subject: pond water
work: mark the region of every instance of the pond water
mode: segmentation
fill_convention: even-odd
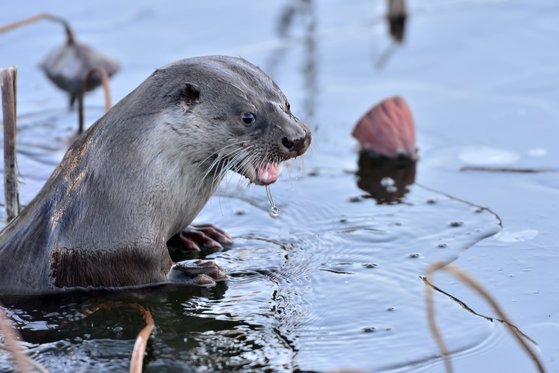
[[[144,367],[146,371],[248,371],[258,372],[325,371],[348,368],[370,371],[444,371],[439,354],[427,327],[422,276],[430,262],[452,260],[488,287],[522,329],[538,342],[538,348],[550,371],[559,371],[556,302],[559,292],[552,284],[558,281],[554,213],[559,205],[557,172],[519,174],[460,171],[463,166],[555,168],[558,159],[557,140],[559,86],[555,83],[559,65],[555,44],[559,34],[559,6],[552,1],[493,0],[411,1],[404,45],[395,45],[386,32],[384,1],[315,1],[178,3],[141,1],[107,2],[83,5],[25,0],[2,11],[0,24],[46,10],[71,20],[79,39],[119,59],[123,70],[112,79],[113,96],[119,100],[158,67],[181,57],[210,54],[241,55],[269,72],[290,99],[293,111],[313,129],[313,143],[307,155],[288,163],[280,180],[270,188],[282,214],[272,218],[264,188],[246,185],[238,176],[230,174],[196,221],[214,223],[234,236],[234,246],[211,255],[230,275],[230,281],[211,289],[160,286],[127,292],[68,293],[60,296],[2,299],[33,358],[52,371],[127,370],[135,336],[145,322],[129,304],[141,304],[152,311],[157,328],[149,343]],[[0,36],[0,65],[18,64],[18,163],[23,182],[20,191],[23,204],[31,201],[64,153],[76,129],[76,113],[67,111],[65,95],[49,84],[36,66],[49,50],[63,41],[63,32],[47,22]],[[531,371],[531,365],[500,325],[473,315],[445,296],[436,296],[437,318],[459,371]],[[350,130],[372,104],[395,93],[407,98],[415,117],[421,158],[416,168],[372,168],[370,160],[360,159]],[[492,313],[476,296],[442,275],[437,285],[486,315]],[[102,115],[102,93],[98,90],[86,98],[88,124]],[[0,350],[0,372],[11,368],[9,357]],[[387,190],[380,181],[387,176],[395,180],[396,191]]]

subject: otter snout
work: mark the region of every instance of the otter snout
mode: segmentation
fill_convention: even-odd
[[[310,145],[311,141],[311,134],[309,129],[305,125],[299,124],[300,129],[291,134],[284,135],[281,139],[280,144],[280,148],[289,158],[294,157],[300,156],[307,150]]]

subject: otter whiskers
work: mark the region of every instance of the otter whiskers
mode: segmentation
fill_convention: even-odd
[[[211,185],[214,190],[217,188],[217,184],[223,179],[228,171],[235,171],[240,174],[245,175],[250,171],[255,172],[254,170],[262,169],[271,164],[277,167],[281,161],[276,153],[269,159],[267,150],[265,154],[260,154],[250,151],[250,147],[243,146],[244,142],[237,142],[225,146],[205,159],[202,163],[213,157],[215,157],[207,169],[203,178],[207,178],[212,173]],[[272,217],[279,217],[280,210],[274,201],[271,192],[270,186],[266,185],[265,187],[268,200],[270,204],[270,208],[269,212]],[[239,146],[232,149],[229,148]]]

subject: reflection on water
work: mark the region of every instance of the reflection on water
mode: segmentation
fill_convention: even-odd
[[[339,39],[322,39],[319,31],[321,23],[337,22],[352,3],[340,3],[319,19],[324,2],[286,0],[278,13],[271,12],[247,19],[234,12],[238,6],[224,2],[220,17],[234,13],[235,36],[224,36],[230,44],[238,43],[239,20],[255,22],[249,32],[256,33],[277,22],[276,35],[285,42],[270,55],[244,56],[268,62],[262,68],[273,75],[281,69],[297,78],[288,89],[303,89],[303,110],[305,120],[322,122],[314,147],[314,177],[284,178],[274,186],[274,198],[283,212],[276,220],[268,215],[268,205],[263,188],[237,190],[232,182],[211,200],[199,219],[222,227],[234,236],[235,243],[230,249],[210,255],[231,275],[228,284],[211,289],[192,289],[168,286],[113,294],[68,294],[55,299],[7,300],[11,315],[27,342],[33,357],[54,371],[126,370],[136,333],[143,327],[143,319],[124,304],[136,302],[152,310],[157,328],[148,345],[145,371],[205,371],[290,372],[298,369],[322,371],[345,367],[378,370],[402,367],[414,372],[414,364],[434,362],[438,351],[428,334],[423,309],[423,284],[418,277],[434,260],[451,260],[476,243],[499,230],[498,220],[486,211],[414,185],[416,174],[415,164],[388,163],[359,156],[357,175],[352,169],[355,162],[348,130],[339,123],[348,123],[348,112],[359,113],[374,95],[394,94],[386,83],[376,92],[377,81],[368,80],[371,72],[367,56],[354,52],[364,50],[368,39],[349,30]],[[35,195],[61,157],[75,125],[75,116],[49,106],[36,115],[20,118],[20,169],[27,183],[22,186],[22,200],[27,202]],[[462,312],[454,303],[439,298],[438,318],[452,352],[478,347],[493,336],[493,325]],[[174,17],[163,8],[150,17],[134,20],[160,40],[181,34],[155,21]],[[152,71],[138,60],[116,79],[124,79],[127,92]],[[401,80],[414,77],[415,58],[402,62],[397,73],[412,71]],[[206,53],[215,47],[208,38],[204,49],[181,49],[179,53]],[[162,46],[145,58],[174,55]],[[100,303],[113,302],[112,308],[89,312]],[[6,370],[10,363],[0,352],[0,371]],[[103,111],[87,111],[89,124]],[[24,103],[35,92],[20,90]],[[243,11],[264,5],[245,3]],[[318,95],[332,95],[321,105]],[[194,25],[192,29],[204,29],[205,21]],[[89,26],[99,38],[100,27]],[[179,39],[173,47],[190,44]],[[288,39],[304,40],[302,44],[290,43]],[[199,4],[206,11],[214,10],[209,5]],[[159,27],[169,33],[162,39]],[[374,199],[362,198],[363,190]],[[334,139],[325,147],[320,141]],[[439,114],[441,105],[431,110]],[[110,16],[105,23],[115,22]],[[369,10],[368,1],[362,7]]]
[[[261,333],[279,334],[285,342],[285,353],[294,353],[294,362],[299,369],[320,371],[342,367],[350,367],[375,370],[428,361],[435,354],[426,340],[427,332],[422,306],[423,286],[419,278],[429,263],[435,260],[452,260],[468,247],[499,230],[498,222],[493,215],[442,195],[407,184],[408,193],[400,197],[402,204],[374,204],[368,199],[351,199],[359,192],[352,174],[321,169],[316,176],[299,179],[293,188],[288,183],[275,185],[274,194],[284,213],[275,220],[267,216],[267,202],[246,191],[230,191],[212,199],[202,218],[228,228],[235,238],[235,244],[230,250],[212,255],[234,278],[221,303],[212,303],[214,314],[223,314],[262,325]],[[492,326],[459,311],[449,302],[442,302],[439,316],[454,351],[464,350],[483,342],[492,332]],[[404,183],[413,180],[413,176],[403,177]],[[407,351],[406,357],[396,351]],[[244,215],[235,215],[240,208]]]
[[[157,329],[148,347],[146,362],[147,372],[165,368],[186,371],[235,371],[260,372],[264,369],[287,373],[297,369],[322,371],[342,367],[352,367],[373,370],[403,366],[432,359],[436,349],[428,341],[422,304],[423,285],[419,277],[431,261],[452,259],[465,249],[498,230],[498,223],[491,214],[480,212],[468,205],[416,187],[412,188],[399,205],[374,205],[368,200],[349,202],[347,196],[356,192],[353,175],[324,173],[319,177],[308,177],[298,182],[296,191],[279,183],[275,192],[284,212],[279,218],[268,217],[266,200],[240,193],[240,198],[221,196],[212,199],[202,218],[228,228],[234,236],[234,244],[230,249],[210,255],[231,275],[228,283],[212,289],[195,289],[171,286],[162,286],[120,293],[77,293],[48,298],[4,299],[25,340],[30,343],[32,356],[47,367],[57,371],[126,369],[136,332],[143,326],[142,317],[125,304],[138,303],[152,311]],[[438,307],[438,317],[452,351],[461,351],[479,344],[492,334],[492,325],[459,311],[454,303],[443,301]],[[113,304],[93,312],[100,304]],[[6,360],[0,359],[0,369],[6,366]],[[237,215],[239,208],[246,213]]]
[[[378,69],[381,69],[385,67],[390,59],[397,50],[399,45],[404,43],[406,34],[406,26],[408,18],[408,13],[405,0],[387,0],[387,8],[386,21],[388,25],[389,37],[390,35],[392,41],[380,55],[376,61],[374,66]]]
[[[380,204],[386,204],[401,203],[404,199],[405,195],[409,192],[409,186],[414,184],[416,176],[416,162],[408,159],[397,159],[395,160],[377,156],[372,156],[363,151],[359,153],[357,177],[357,184],[359,188],[365,191]]]
[[[11,318],[16,321],[24,340],[32,344],[29,352],[33,358],[51,371],[118,370],[128,368],[132,348],[137,333],[144,324],[142,316],[126,304],[140,304],[150,309],[154,316],[157,329],[150,342],[146,359],[147,371],[154,371],[161,368],[185,371],[199,371],[201,366],[210,371],[236,371],[240,370],[257,371],[266,367],[269,360],[279,367],[285,362],[283,356],[273,357],[281,348],[281,341],[272,335],[261,333],[259,325],[252,325],[240,320],[228,319],[212,314],[207,304],[220,301],[225,293],[221,285],[213,289],[157,288],[140,292],[122,292],[118,294],[108,294],[85,292],[53,297],[3,300],[11,309]],[[5,360],[0,359],[0,371],[5,371],[9,366]]]

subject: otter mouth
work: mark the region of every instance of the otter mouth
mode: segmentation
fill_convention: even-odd
[[[279,177],[281,173],[281,165],[277,162],[261,162],[255,165],[247,165],[243,167],[234,167],[232,170],[248,179],[248,180],[257,185],[268,185],[274,183]]]

